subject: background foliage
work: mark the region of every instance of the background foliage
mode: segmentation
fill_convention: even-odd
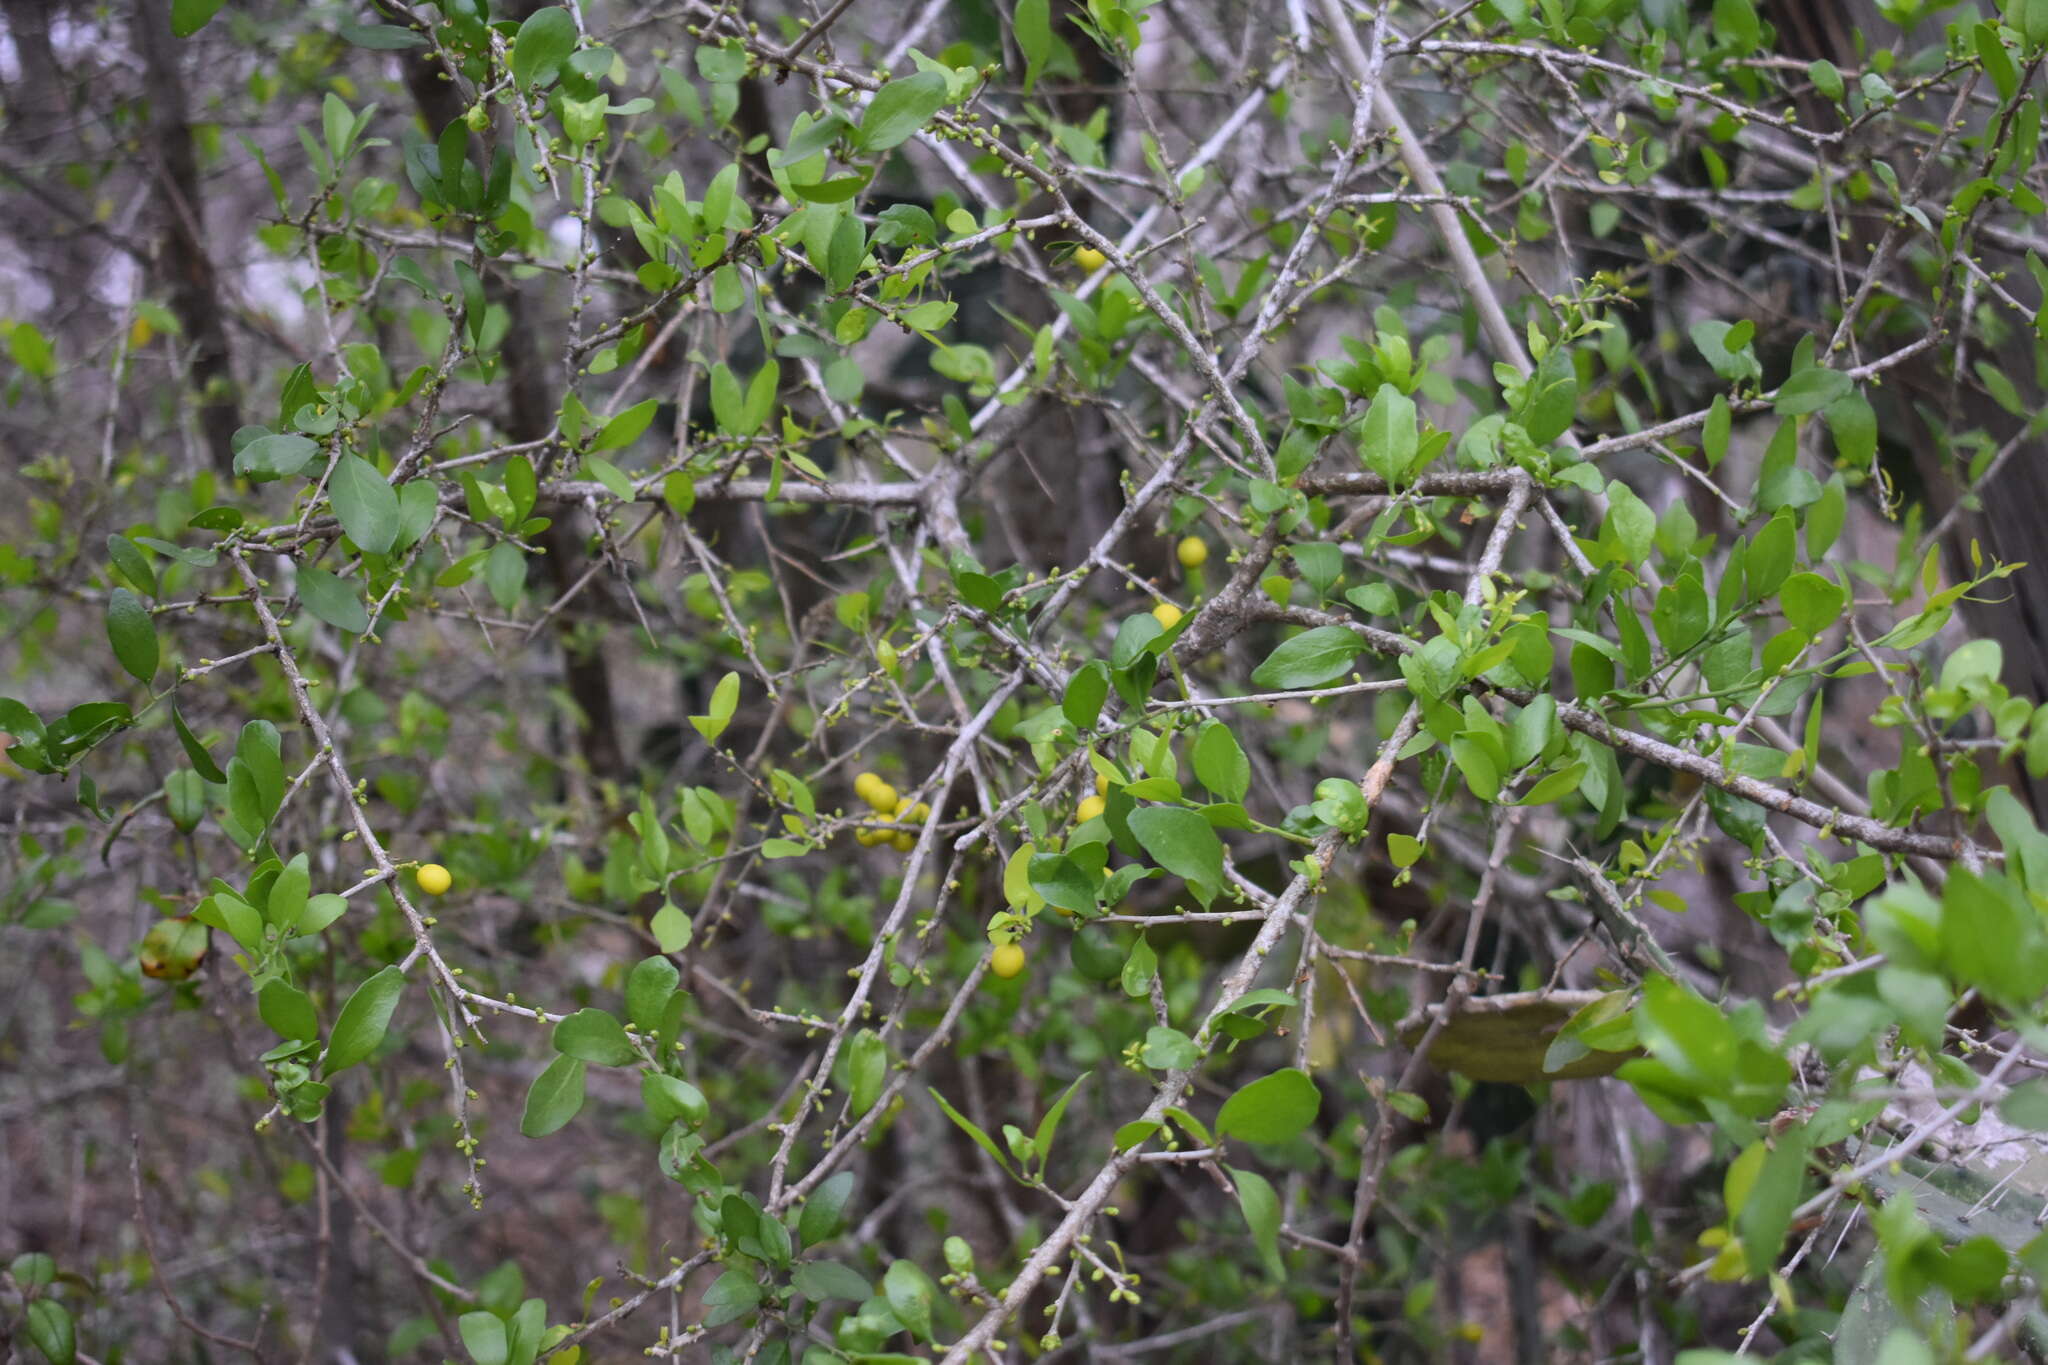
[[[5,498],[0,919],[0,1355],[57,1360],[1437,1360],[1988,1360],[2039,1350],[2048,1051],[2047,633],[2041,508],[2043,2],[970,0],[612,4],[1,0]]]

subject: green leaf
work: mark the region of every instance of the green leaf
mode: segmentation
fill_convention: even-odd
[[[1569,350],[1560,346],[1550,349],[1524,385],[1523,400],[1517,411],[1517,418],[1532,442],[1539,446],[1549,445],[1569,428],[1575,414],[1579,390],[1576,371]]]
[[[1142,933],[1130,950],[1121,971],[1120,986],[1126,995],[1134,999],[1149,995],[1150,986],[1157,973],[1157,954]]]
[[[1732,412],[1725,395],[1716,393],[1710,405],[1707,417],[1702,429],[1702,449],[1709,470],[1714,470],[1725,456],[1731,432]]]
[[[583,467],[616,498],[623,502],[631,502],[635,496],[635,490],[630,477],[610,462],[593,455],[585,458]]]
[[[524,553],[515,545],[508,541],[501,541],[493,547],[486,560],[484,571],[485,582],[493,598],[502,609],[511,610],[517,605],[524,591],[527,574],[527,565]]]
[[[598,451],[622,449],[629,446],[643,434],[651,424],[659,409],[659,399],[648,399],[621,412],[606,422],[591,448]]]
[[[713,1327],[736,1321],[754,1310],[761,1301],[761,1289],[752,1272],[730,1268],[703,1292],[704,1325]]]
[[[1722,1095],[1733,1082],[1738,1039],[1732,1026],[1720,1009],[1669,977],[1653,976],[1645,980],[1643,996],[1635,1011],[1638,1034],[1655,1059],[1665,1065],[1696,1094]]]
[[[2048,1131],[2048,1080],[2036,1078],[2015,1086],[1998,1105],[1999,1115],[2014,1125],[2034,1131]]]
[[[721,432],[738,436],[752,434],[744,427],[746,409],[744,394],[732,370],[721,361],[713,367],[710,377],[710,391],[714,418]]]
[[[576,21],[566,8],[550,7],[533,12],[521,25],[513,42],[510,64],[513,76],[521,85],[544,86],[552,83],[558,76],[563,62],[576,49],[578,38]]]
[[[1641,564],[1648,558],[1655,537],[1656,515],[1629,486],[1617,480],[1610,483],[1607,489],[1609,508],[1602,530],[1602,540],[1606,539],[1611,531],[1614,543],[1621,553],[1623,563],[1630,566]]]
[[[1084,1070],[1064,1091],[1042,1119],[1032,1139],[1033,1148],[1041,1165],[1049,1160],[1054,1138],[1069,1102],[1080,1087],[1093,1073]]]
[[[1065,854],[1033,853],[1027,861],[1029,888],[1048,904],[1073,912],[1092,915],[1098,909],[1099,874],[1092,874]]]
[[[346,41],[356,46],[371,50],[388,51],[402,50],[426,45],[426,40],[418,31],[393,25],[360,25],[344,20],[337,27],[337,33]]]
[[[831,1239],[843,1225],[843,1211],[850,1197],[855,1178],[851,1171],[841,1171],[819,1184],[804,1204],[798,1226],[799,1237],[805,1247],[815,1247]]]
[[[713,690],[707,715],[689,717],[690,722],[707,743],[714,743],[729,725],[736,711],[740,680],[736,672],[727,672]]]
[[[1075,672],[1070,679],[1062,700],[1062,712],[1078,733],[1084,734],[1093,729],[1109,692],[1109,676],[1107,664],[1096,659]]]
[[[927,1087],[928,1092],[944,1113],[985,1152],[1008,1174],[1011,1170],[1007,1157],[995,1142],[977,1125],[958,1111],[934,1088]],[[807,1245],[810,1239],[806,1238]]]
[[[293,476],[303,471],[318,455],[318,445],[304,436],[292,434],[265,434],[243,446],[235,455],[233,463],[234,472],[257,481]]]
[[[265,916],[270,923],[288,935],[296,929],[307,906],[310,889],[309,857],[303,852],[296,855],[285,865],[271,885],[265,905]]]
[[[1319,1113],[1321,1093],[1306,1072],[1290,1067],[1247,1084],[1236,1091],[1222,1106],[1214,1126],[1218,1137],[1237,1137],[1249,1142],[1270,1144],[1290,1141],[1313,1123]]]
[[[586,1006],[557,1022],[552,1035],[552,1044],[559,1053],[601,1066],[617,1067],[630,1065],[640,1059],[622,1024],[606,1010]]]
[[[164,785],[166,810],[174,825],[183,833],[190,833],[203,821],[208,809],[207,785],[197,772],[189,768],[181,768],[167,775]]]
[[[509,1365],[511,1357],[509,1341],[505,1321],[495,1313],[487,1311],[475,1311],[463,1314],[458,1319],[458,1330],[465,1348],[475,1365]]]
[[[262,920],[257,911],[238,897],[225,891],[201,900],[194,910],[194,916],[199,922],[227,933],[240,947],[253,952],[262,944]]]
[[[1852,393],[1830,404],[1825,410],[1825,417],[1841,460],[1850,467],[1868,469],[1876,457],[1878,440],[1877,421],[1874,409],[1860,393]]]
[[[665,1125],[680,1121],[693,1126],[701,1125],[708,1116],[708,1102],[698,1088],[679,1078],[658,1072],[644,1072],[641,1078],[642,1102],[649,1114]]]
[[[1818,92],[1831,101],[1838,103],[1843,99],[1845,92],[1844,82],[1840,70],[1831,62],[1821,58],[1812,62],[1808,69],[1808,75]]]
[[[1252,680],[1256,686],[1276,690],[1293,690],[1313,688],[1335,681],[1350,670],[1351,662],[1365,647],[1363,640],[1352,630],[1339,626],[1322,626],[1309,629],[1284,641],[1253,671]]]
[[[885,1087],[889,1068],[888,1048],[884,1039],[872,1029],[862,1029],[847,1043],[845,1072],[847,1083],[849,1112],[856,1118],[863,1116],[873,1108]]]
[[[315,618],[341,631],[359,635],[368,632],[370,619],[358,587],[353,580],[344,579],[314,566],[303,566],[298,569],[297,584],[301,603]]]
[[[773,412],[774,401],[779,385],[779,363],[770,358],[754,376],[747,387],[743,417],[744,434],[751,435],[760,430]]]
[[[1581,760],[1545,776],[1532,786],[1515,804],[1523,806],[1539,806],[1558,800],[1578,789],[1582,783],[1588,766]]]
[[[897,1319],[919,1339],[930,1340],[932,1336],[932,1310],[938,1296],[936,1288],[926,1273],[913,1262],[900,1259],[893,1262],[885,1273],[883,1284],[884,1296]]]
[[[640,962],[629,972],[624,991],[627,1017],[638,1030],[650,1034],[659,1028],[664,1010],[679,985],[680,975],[678,968],[665,956],[650,956]]]
[[[538,1138],[552,1134],[567,1124],[580,1110],[584,1101],[586,1064],[578,1058],[562,1055],[556,1057],[535,1079],[528,1091],[520,1123],[520,1131],[525,1137]]]
[[[924,71],[914,76],[890,81],[875,93],[864,112],[854,142],[860,152],[877,152],[889,150],[908,140],[946,104],[949,88],[947,77],[939,71]]]
[[[1129,829],[1151,859],[1168,872],[1183,878],[1205,906],[1220,892],[1223,882],[1223,847],[1213,828],[1197,812],[1181,807],[1152,806],[1133,811],[1128,818]]]
[[[28,1304],[26,1311],[26,1331],[28,1339],[53,1365],[73,1365],[76,1360],[76,1331],[73,1319],[65,1305],[50,1297],[39,1297]]]
[[[283,1038],[298,1041],[315,1041],[318,1037],[318,1018],[311,999],[301,990],[280,979],[274,979],[264,985],[259,994],[259,1013],[266,1024]]]
[[[1051,26],[1050,0],[1018,0],[1013,13],[1013,33],[1019,49],[1027,63],[1022,92],[1029,96],[1038,76],[1054,53],[1054,39]]]
[[[208,783],[224,784],[227,778],[214,761],[184,720],[174,700],[171,709],[174,727],[182,748],[200,777]]]
[[[1802,1192],[1806,1148],[1801,1129],[1794,1128],[1780,1134],[1772,1141],[1757,1179],[1735,1214],[1736,1229],[1742,1243],[1746,1264],[1752,1273],[1761,1274],[1775,1264]]]
[[[1148,1029],[1141,1053],[1141,1060],[1145,1066],[1155,1070],[1179,1070],[1190,1069],[1199,1063],[1201,1054],[1192,1039],[1180,1030],[1165,1026],[1154,1025]]]
[[[54,1259],[47,1253],[36,1252],[17,1255],[8,1265],[8,1271],[21,1287],[43,1289],[55,1281],[57,1271]]]
[[[432,480],[422,478],[408,481],[397,492],[400,508],[399,533],[393,548],[404,549],[418,543],[431,528],[439,509],[436,486]]]
[[[1191,752],[1193,768],[1198,779],[1218,800],[1226,802],[1243,802],[1250,786],[1250,765],[1245,753],[1229,727],[1221,721],[1211,721],[1204,724],[1198,733]]]
[[[1361,453],[1366,467],[1394,485],[1401,481],[1414,463],[1419,446],[1417,408],[1414,402],[1391,384],[1381,384],[1363,420],[1361,431]]]
[[[335,894],[320,894],[310,897],[296,929],[297,934],[308,935],[319,933],[344,914],[348,904],[346,898]]]
[[[341,456],[331,479],[330,492],[336,515],[350,539],[365,553],[381,555],[389,553],[396,543],[400,528],[399,495],[374,466],[356,455]]]
[[[1846,373],[1825,368],[1815,367],[1800,371],[1788,378],[1775,395],[1774,410],[1781,416],[1798,416],[1817,412],[1853,392],[1853,382]]]
[[[650,919],[649,928],[663,953],[676,953],[687,947],[692,937],[693,927],[688,916],[672,903],[665,902]]]
[[[860,1303],[872,1295],[872,1286],[863,1276],[844,1264],[827,1259],[800,1263],[793,1273],[792,1286],[796,1292],[815,1302],[835,1298]]]
[[[133,542],[121,535],[108,535],[106,545],[109,556],[117,570],[140,592],[154,597],[158,591],[157,577],[148,555]]]
[[[279,808],[283,799],[285,779],[281,758],[280,738],[275,727],[268,722],[259,720],[246,723],[237,738],[236,759],[244,768],[247,780],[253,783],[256,796],[263,810],[261,823],[267,824]]]
[[[675,471],[665,477],[662,490],[664,501],[674,515],[680,518],[687,517],[694,507],[696,499],[695,482],[687,472]]]
[[[174,36],[182,39],[194,35],[206,26],[224,5],[225,0],[172,0],[171,11],[171,28]]]
[[[1235,1186],[1241,1210],[1268,1275],[1277,1281],[1284,1277],[1284,1269],[1278,1253],[1278,1234],[1281,1222],[1280,1200],[1270,1183],[1256,1173],[1234,1168],[1226,1168]]]
[[[1789,577],[1780,588],[1779,595],[1787,623],[1810,638],[1818,636],[1822,631],[1840,619],[1848,600],[1846,592],[1834,581],[1817,573],[1801,573]]]
[[[405,977],[397,964],[385,967],[362,983],[345,1003],[336,1019],[322,1065],[322,1076],[329,1076],[363,1061],[373,1054],[384,1038],[405,984]]]
[[[1788,576],[1795,554],[1796,531],[1793,514],[1789,510],[1777,512],[1752,538],[1745,560],[1749,594],[1752,600],[1762,602],[1778,591]]]
[[[1722,321],[1709,319],[1696,322],[1689,329],[1691,338],[1720,378],[1733,382],[1760,379],[1761,367],[1750,350],[1748,337],[1753,335],[1753,327],[1749,328],[1741,342],[1732,347],[1728,343],[1736,326]]]
[[[129,674],[146,685],[152,680],[160,659],[160,645],[151,614],[128,588],[114,588],[109,596],[106,611],[106,631],[116,659]]]

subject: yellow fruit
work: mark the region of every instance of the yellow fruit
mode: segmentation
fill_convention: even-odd
[[[866,847],[873,847],[890,837],[886,831],[864,828],[856,828],[855,835],[857,842]]]
[[[199,969],[210,949],[210,933],[207,927],[188,917],[162,920],[147,933],[138,948],[138,963],[143,974],[153,979],[182,982]]]
[[[917,836],[910,832],[906,831],[893,835],[893,846],[898,852],[909,853],[915,848],[917,841]]]
[[[1109,788],[1109,780],[1106,775],[1098,774],[1095,783],[1095,795],[1105,797]]]
[[[1012,979],[1024,970],[1026,956],[1023,947],[1012,943],[997,946],[991,955],[990,970],[997,978]]]
[[[435,863],[427,863],[418,867],[415,873],[415,879],[419,889],[430,895],[439,896],[448,891],[452,884],[452,874],[442,865]]]
[[[898,794],[890,784],[877,778],[864,795],[869,804],[877,813],[886,815],[894,810],[898,802]]]
[[[1182,566],[1188,569],[1196,569],[1205,564],[1209,556],[1209,548],[1204,540],[1197,536],[1191,535],[1180,541],[1176,548],[1177,558]]]
[[[1084,798],[1078,805],[1076,811],[1076,822],[1085,822],[1102,814],[1107,805],[1105,799],[1100,794]]]
[[[873,801],[871,793],[879,786],[887,785],[873,772],[862,772],[854,778],[853,788],[858,797],[872,805]]]
[[[1107,259],[1102,252],[1092,247],[1084,246],[1077,249],[1073,255],[1073,260],[1082,270],[1092,272],[1100,268],[1106,263]]]
[[[1158,621],[1162,628],[1170,630],[1181,620],[1184,614],[1181,609],[1169,602],[1162,602],[1154,607],[1151,614]]]

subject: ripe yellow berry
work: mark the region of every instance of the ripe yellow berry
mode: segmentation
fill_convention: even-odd
[[[1095,784],[1095,795],[1105,797],[1109,788],[1109,780],[1106,775],[1097,774]]]
[[[1169,602],[1161,602],[1153,608],[1151,613],[1163,629],[1172,629],[1182,618],[1184,614],[1180,608]]]
[[[1023,971],[1026,958],[1023,948],[1017,944],[1011,943],[996,947],[991,955],[990,970],[994,976],[1003,979],[1012,979]]]
[[[855,794],[864,801],[870,801],[870,794],[874,788],[882,783],[882,779],[872,772],[863,771],[856,776],[853,783]]]
[[[1102,267],[1107,259],[1104,253],[1092,247],[1082,246],[1075,251],[1072,260],[1084,271],[1092,272]]]
[[[427,863],[418,867],[415,873],[415,879],[419,889],[430,895],[439,896],[449,890],[452,884],[452,874],[442,865],[435,863]]]
[[[1209,556],[1209,548],[1204,540],[1199,537],[1191,535],[1181,540],[1176,547],[1177,558],[1181,565],[1188,569],[1198,568],[1205,564]]]
[[[910,853],[916,847],[917,837],[913,833],[906,831],[893,835],[893,846],[899,853]]]
[[[855,829],[855,836],[858,843],[865,847],[873,847],[890,837],[887,831],[878,830],[863,827]]]
[[[869,804],[877,813],[886,815],[894,810],[898,802],[898,796],[894,788],[888,783],[877,778],[864,795]]]
[[[1076,811],[1076,822],[1085,822],[1102,814],[1106,807],[1106,800],[1101,795],[1092,795],[1082,800],[1078,805]]]

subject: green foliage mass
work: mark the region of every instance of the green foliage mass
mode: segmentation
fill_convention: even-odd
[[[1486,0],[1476,5],[1029,0],[940,4],[235,5],[179,0],[58,43],[18,14],[0,181],[27,268],[0,285],[10,496],[1,512],[0,1162],[21,1209],[0,1208],[0,1337],[51,1361],[229,1358],[730,1361],[1443,1359],[1928,1362],[2048,1349],[2038,1132],[2048,1131],[2048,785],[2040,525],[2043,341],[2042,3]]]

